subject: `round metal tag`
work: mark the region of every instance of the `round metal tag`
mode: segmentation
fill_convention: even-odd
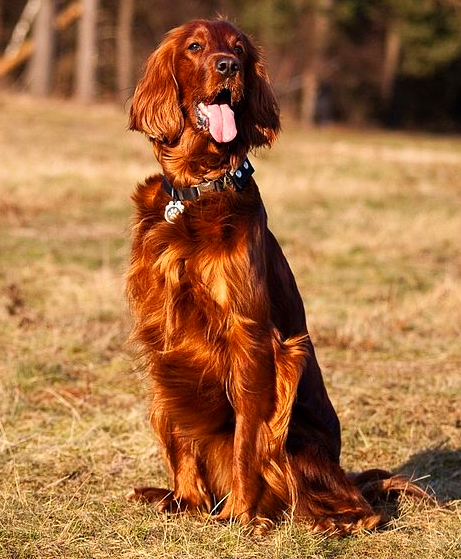
[[[164,216],[166,221],[172,224],[176,218],[184,211],[184,205],[179,201],[170,201],[165,208]]]

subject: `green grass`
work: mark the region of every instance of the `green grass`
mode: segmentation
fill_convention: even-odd
[[[398,517],[383,531],[339,540],[329,540],[287,520],[265,537],[252,537],[239,524],[219,525],[203,518],[160,516],[147,506],[125,502],[124,494],[136,484],[169,482],[148,422],[145,384],[127,345],[130,321],[123,293],[123,278],[129,260],[131,193],[136,182],[158,169],[147,142],[139,135],[127,132],[124,111],[112,106],[83,107],[56,101],[42,102],[4,96],[0,100],[0,558],[249,558],[414,558],[453,559],[461,557],[461,140],[457,138],[334,129],[304,131],[287,124],[276,148],[253,159],[271,225],[292,265],[307,309],[310,329],[330,394],[343,424],[343,465],[352,472],[375,466],[407,473],[430,485],[444,505],[437,509],[402,500]]]

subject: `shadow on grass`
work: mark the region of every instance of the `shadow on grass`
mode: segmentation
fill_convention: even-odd
[[[408,462],[404,464],[399,469],[399,473],[403,473],[418,481],[416,482],[422,487],[428,487],[434,491],[436,497],[439,502],[443,502],[461,499],[461,449],[455,450],[445,449],[441,444],[436,447],[430,448],[412,456]]]

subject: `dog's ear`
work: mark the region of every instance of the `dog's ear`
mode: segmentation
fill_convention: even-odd
[[[184,121],[180,106],[179,92],[175,76],[174,59],[176,50],[175,45],[176,40],[174,34],[170,33],[154,53],[148,59],[143,77],[139,81],[135,91],[130,112],[129,129],[142,131],[155,140],[162,142],[171,143],[181,134],[184,125]]]
[[[247,37],[247,60],[245,66],[245,92],[243,102],[243,109],[240,115],[238,128],[243,141],[247,144],[248,149],[263,146],[271,146],[274,142],[280,129],[280,114],[279,107],[266,70],[262,50],[255,46]]]

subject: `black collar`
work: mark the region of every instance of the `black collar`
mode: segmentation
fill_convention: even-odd
[[[254,171],[253,167],[246,157],[241,166],[234,172],[227,171],[224,175],[217,179],[212,181],[207,181],[190,187],[182,188],[174,188],[164,174],[162,178],[162,185],[165,190],[171,197],[174,201],[197,200],[203,192],[210,191],[221,191],[227,188],[232,188],[237,191],[243,190]]]

